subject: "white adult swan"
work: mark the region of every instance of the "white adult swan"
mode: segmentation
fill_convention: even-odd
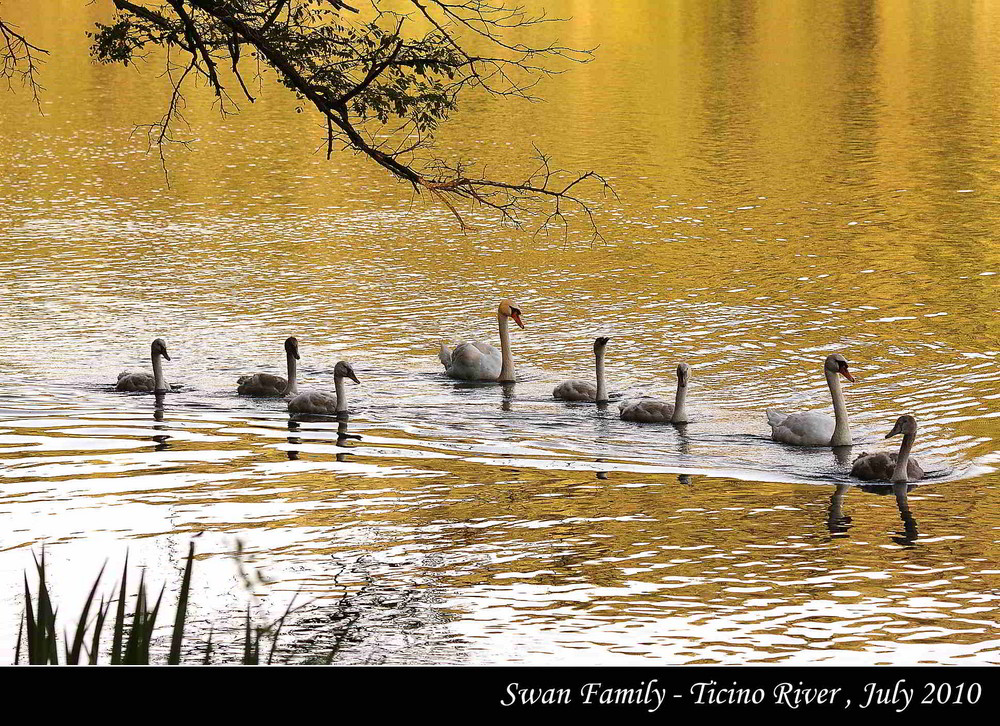
[[[686,363],[680,363],[677,369],[677,386],[674,404],[658,399],[638,399],[619,403],[620,416],[622,420],[644,423],[686,423],[688,420],[686,408],[686,399],[690,374],[690,366]]]
[[[167,350],[165,340],[158,338],[151,343],[151,358],[153,373],[124,371],[117,376],[116,390],[132,392],[168,392],[170,388],[164,377],[161,358],[170,359]]]
[[[883,452],[873,454],[863,453],[854,461],[850,476],[867,481],[889,481],[893,483],[902,483],[922,479],[925,473],[916,460],[909,457],[917,433],[917,422],[912,415],[904,415],[899,417],[892,430],[886,435],[886,439],[902,433],[903,437],[899,451],[887,454]]]
[[[848,363],[841,354],[832,354],[825,359],[824,368],[825,376],[832,396],[835,418],[818,412],[811,412],[788,414],[771,409],[766,412],[768,421],[772,429],[772,440],[792,445],[803,446],[848,446],[853,444],[845,401],[838,374],[852,382],[856,381],[848,369]]]
[[[448,376],[459,380],[509,382],[515,381],[515,370],[510,345],[508,326],[508,319],[512,318],[520,328],[525,328],[521,318],[521,310],[518,304],[506,299],[499,304],[497,314],[501,347],[499,351],[491,345],[477,342],[463,342],[451,350],[443,343],[438,356]]]
[[[567,401],[580,401],[604,403],[608,401],[605,380],[604,362],[605,350],[610,338],[606,337],[597,337],[593,345],[596,365],[596,386],[591,382],[577,379],[565,381],[556,386],[553,391],[554,398]]]
[[[297,367],[296,363],[300,358],[297,339],[293,337],[288,337],[284,344],[286,355],[287,379],[279,376],[266,373],[259,373],[239,377],[238,382],[238,394],[247,396],[264,397],[277,397],[293,395],[297,393],[296,377]]]
[[[334,368],[335,394],[318,391],[309,391],[298,394],[288,401],[287,406],[289,412],[301,414],[333,415],[347,411],[347,400],[343,379],[348,378],[356,383],[360,383],[351,365],[344,361],[339,361]]]

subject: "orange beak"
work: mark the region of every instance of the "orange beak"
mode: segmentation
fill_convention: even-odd
[[[511,316],[515,322],[519,327],[523,329],[524,325],[518,312],[511,312]]]
[[[847,366],[842,363],[839,367],[839,373],[851,382],[855,382],[856,380],[853,375],[849,371]]]

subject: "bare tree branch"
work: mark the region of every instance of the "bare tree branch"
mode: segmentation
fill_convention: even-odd
[[[6,82],[8,89],[13,90],[15,81],[19,81],[21,85],[29,88],[36,105],[41,112],[40,94],[43,89],[38,80],[40,57],[48,54],[48,51],[32,44],[12,26],[0,19],[0,79]]]
[[[490,178],[482,165],[423,156],[433,146],[436,129],[457,107],[460,95],[474,88],[498,98],[537,100],[531,93],[541,79],[562,72],[564,64],[589,61],[593,52],[553,43],[529,44],[524,33],[535,26],[561,22],[542,13],[533,14],[512,0],[127,0],[110,0],[119,12],[112,23],[91,32],[93,53],[98,62],[132,64],[153,48],[166,48],[165,75],[172,85],[168,109],[158,122],[142,126],[165,168],[164,145],[177,140],[170,132],[171,124],[183,120],[184,84],[200,79],[212,90],[223,115],[239,110],[226,88],[235,84],[246,101],[255,102],[248,79],[262,89],[261,68],[274,70],[279,80],[324,119],[326,155],[331,157],[337,145],[366,156],[398,179],[442,202],[465,228],[462,205],[495,213],[501,224],[522,227],[527,219],[540,219],[539,230],[558,225],[568,230],[568,216],[580,216],[600,238],[594,209],[585,195],[586,186],[614,196],[607,180],[595,172],[572,173],[552,167],[549,158],[538,152],[539,167],[523,180]],[[37,95],[35,57],[42,52],[0,23],[13,65]],[[179,65],[174,50],[187,58]]]

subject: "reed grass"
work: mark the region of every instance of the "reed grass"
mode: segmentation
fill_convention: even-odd
[[[131,610],[127,612],[128,557],[126,556],[119,583],[117,600],[96,595],[106,567],[101,568],[81,609],[72,633],[65,631],[62,638],[63,664],[70,665],[86,664],[98,666],[101,643],[106,635],[106,625],[111,627],[111,643],[107,665],[150,665],[156,623],[159,616],[164,592],[162,587],[152,603],[149,597],[144,575],[140,575]],[[58,609],[54,604],[47,585],[44,549],[39,557],[34,558],[38,582],[36,592],[32,594],[26,572],[24,576],[25,607],[19,626],[14,663],[22,664],[22,654],[26,655],[28,665],[60,665],[57,619]],[[261,663],[262,642],[271,637],[266,663],[273,664],[279,636],[288,618],[295,610],[296,593],[278,621],[266,626],[254,625],[248,604],[243,628],[241,665],[257,665]],[[166,664],[177,665],[181,663],[190,598],[194,558],[193,542],[189,548],[174,615]],[[212,663],[214,627],[211,626],[200,661],[192,663],[208,665]],[[334,651],[325,661],[330,662],[344,639],[338,638]],[[113,620],[108,619],[113,603],[115,607]]]

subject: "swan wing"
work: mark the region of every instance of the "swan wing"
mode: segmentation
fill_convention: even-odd
[[[288,381],[283,377],[265,373],[257,373],[249,376],[243,376],[238,379],[238,394],[252,396],[281,396],[284,392]]]
[[[772,438],[776,441],[792,445],[807,446],[829,446],[835,429],[835,422],[833,418],[827,415],[816,412],[788,414],[776,424],[772,422]],[[769,410],[769,423],[771,420],[771,413]]]
[[[880,452],[873,454],[863,453],[854,461],[851,472],[851,476],[866,481],[891,481],[898,457],[898,452],[887,453]],[[909,481],[922,479],[926,474],[915,459],[911,458],[907,462],[907,477]]]
[[[313,391],[298,394],[289,400],[287,406],[288,410],[293,413],[318,414],[337,414],[337,398],[335,394]]]
[[[595,385],[587,381],[581,380],[570,380],[561,383],[554,388],[553,393],[554,398],[569,401],[595,401],[597,396],[597,389]]]
[[[132,392],[143,391],[153,391],[155,387],[155,381],[153,375],[143,372],[132,372],[126,371],[119,374],[115,390]]]
[[[496,381],[499,377],[502,365],[501,351],[490,345],[476,342],[463,342],[454,348],[450,353],[450,361],[446,368],[446,373],[450,377],[462,380],[489,380]]]
[[[669,422],[673,416],[674,405],[668,402],[657,399],[640,399],[629,401],[624,401],[619,404],[620,416],[622,420],[644,423],[650,423]]]
[[[863,453],[854,460],[850,476],[866,481],[888,480],[892,474],[893,463],[888,455],[880,452],[875,454]]]

